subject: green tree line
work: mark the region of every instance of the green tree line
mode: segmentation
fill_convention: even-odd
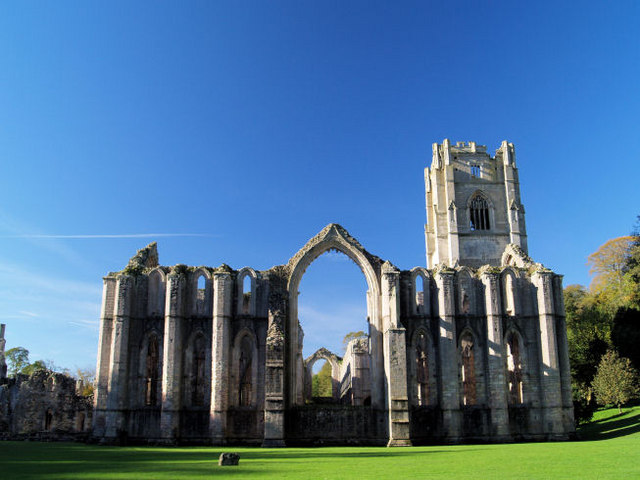
[[[640,363],[640,217],[631,235],[610,239],[587,258],[593,278],[589,288],[579,285],[569,285],[564,290],[572,381],[576,419],[581,422],[590,419],[597,404],[621,406],[638,396],[638,371]]]

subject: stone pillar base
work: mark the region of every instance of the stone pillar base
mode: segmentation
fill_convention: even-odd
[[[392,439],[388,441],[387,446],[388,447],[409,447],[413,446],[411,440],[407,439]]]

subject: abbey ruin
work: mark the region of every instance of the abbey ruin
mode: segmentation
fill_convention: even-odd
[[[525,213],[521,200],[513,145],[504,141],[492,158],[480,144],[448,141],[434,145],[431,167],[425,170],[427,221],[425,232],[428,268],[398,269],[390,262],[370,253],[339,224],[327,225],[284,264],[260,272],[251,268],[160,266],[155,243],[138,252],[123,271],[108,274],[104,280],[93,426],[93,438],[105,442],[199,443],[214,444],[239,443],[272,446],[335,443],[371,444],[395,446],[440,442],[566,439],[574,430],[571,389],[561,277],[528,258]],[[357,264],[367,280],[368,336],[352,340],[343,358],[323,348],[303,359],[303,332],[298,316],[298,289],[306,269],[320,255],[331,250],[341,251]],[[332,367],[332,399],[324,404],[312,401],[310,386],[313,363],[325,358]]]

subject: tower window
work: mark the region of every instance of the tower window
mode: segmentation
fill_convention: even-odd
[[[472,201],[470,205],[470,228],[472,231],[481,230],[490,230],[489,211],[489,206],[487,201],[484,197],[477,195]]]
[[[479,177],[481,176],[480,165],[474,164],[473,163],[470,167],[470,171],[471,175],[475,177]]]

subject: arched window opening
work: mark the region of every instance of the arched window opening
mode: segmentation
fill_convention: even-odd
[[[508,385],[509,403],[516,405],[523,403],[522,366],[520,348],[521,348],[517,334],[512,334],[508,337],[507,344],[507,355]]]
[[[423,332],[418,335],[415,350],[417,392],[417,404],[420,406],[426,406],[429,402],[429,373],[427,339]]]
[[[470,171],[471,175],[475,177],[479,177],[481,176],[481,172],[480,165],[476,164],[471,164],[470,167]]]
[[[321,398],[323,399],[332,398],[333,394],[332,385],[332,368],[330,363],[325,360],[320,360],[313,365],[312,386],[312,392],[311,394],[312,398]]]
[[[148,342],[145,373],[145,406],[156,406],[157,404],[158,370],[159,364],[159,351],[158,340],[156,336],[151,336]]]
[[[425,288],[425,283],[424,278],[420,275],[416,275],[414,287],[415,294],[415,298],[416,314],[425,314],[425,296],[424,292]]]
[[[507,274],[504,276],[503,287],[504,287],[503,294],[505,306],[505,313],[510,316],[515,315],[514,287],[513,278],[511,274]]]
[[[242,340],[240,346],[240,353],[238,363],[238,377],[239,381],[238,390],[238,405],[247,407],[252,405],[252,393],[253,389],[252,380],[252,372],[253,352],[251,340],[247,335]]]
[[[489,230],[490,226],[489,205],[486,199],[480,195],[476,195],[472,200],[470,204],[470,228],[472,231],[485,230]]]
[[[251,299],[252,293],[252,279],[250,275],[245,275],[243,279],[242,286],[242,314],[246,315],[250,314]]]
[[[476,386],[474,345],[474,339],[471,333],[467,332],[462,335],[461,342],[462,367],[461,371],[463,388],[463,405],[476,405]]]
[[[163,315],[164,307],[165,291],[164,284],[161,273],[156,270],[149,274],[148,294],[148,312],[149,316],[155,317]]]
[[[195,406],[201,406],[205,405],[205,392],[206,364],[205,341],[203,335],[198,335],[195,339],[194,343],[192,367],[191,377],[192,379],[192,404]]]
[[[44,430],[46,431],[50,431],[52,430],[53,420],[53,415],[52,410],[48,409],[45,414],[45,421]]]

